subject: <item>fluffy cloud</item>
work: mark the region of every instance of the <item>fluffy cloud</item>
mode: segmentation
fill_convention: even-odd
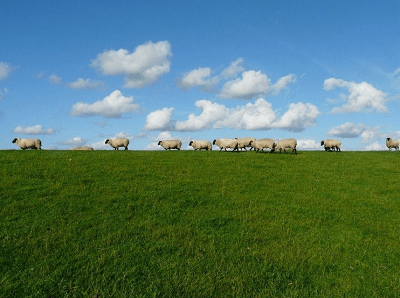
[[[18,68],[14,66],[11,66],[9,63],[3,62],[0,61],[0,81],[6,79],[12,71],[13,71]]]
[[[196,131],[210,128],[211,124],[219,119],[226,117],[230,111],[225,106],[217,104],[207,100],[200,100],[195,103],[195,106],[201,109],[202,113],[198,116],[191,114],[189,115],[188,120],[184,121],[178,121],[175,128],[176,130],[185,131]]]
[[[195,103],[196,107],[201,109],[200,115],[190,114],[187,120],[183,121],[177,121],[174,128],[168,127],[169,130],[185,131],[197,131],[212,128],[226,128],[252,130],[262,130],[278,128],[290,131],[302,131],[315,124],[316,120],[320,113],[316,107],[308,103],[306,104],[301,103],[291,104],[286,112],[279,118],[276,112],[272,109],[272,105],[264,99],[260,98],[253,103],[249,103],[243,106],[238,106],[234,108],[227,108],[226,106],[206,100],[200,100]],[[159,123],[167,123],[171,124],[171,119],[172,115],[169,112],[167,119]],[[166,126],[159,125],[156,130],[167,130]],[[161,110],[157,111],[162,117],[167,112],[166,110],[163,114]],[[153,123],[158,118],[154,117]]]
[[[88,78],[88,79],[79,78],[77,81],[73,82],[67,84],[68,87],[75,89],[102,89],[106,86],[105,85],[103,82],[95,81],[90,81],[92,80]]]
[[[182,79],[177,81],[178,86],[182,89],[185,90],[198,86],[202,86],[201,87],[204,92],[210,92],[214,86],[218,83],[219,79],[218,77],[211,77],[211,69],[209,68],[200,68],[193,70],[186,74]]]
[[[256,96],[260,95],[267,94],[270,88],[270,80],[268,76],[260,71],[249,70],[242,73],[242,77],[225,83],[222,88],[220,95],[221,98],[229,98],[227,99],[236,98],[243,98],[250,99]]]
[[[321,147],[320,142],[318,142],[312,139],[301,139],[297,141],[297,149],[306,149],[310,150],[321,149]]]
[[[173,122],[171,121],[172,113],[175,109],[171,107],[172,108],[164,108],[161,110],[157,110],[153,112],[150,113],[147,117],[146,122],[144,128],[144,130],[172,130],[173,128]]]
[[[333,90],[337,87],[344,88],[348,89],[349,95],[347,96],[343,94],[340,96],[341,100],[345,101],[347,102],[341,106],[343,107],[336,107],[331,110],[331,113],[347,113],[365,111],[375,110],[379,112],[387,112],[386,103],[388,101],[387,96],[384,92],[376,89],[371,85],[365,82],[360,83],[350,82],[335,78],[331,78],[324,81],[324,90]]]
[[[73,147],[77,147],[82,146],[86,144],[87,140],[83,139],[80,137],[74,137],[72,138],[60,143],[61,145],[65,145]]]
[[[354,138],[361,137],[363,143],[366,143],[383,138],[384,134],[380,132],[380,127],[371,127],[363,124],[363,123],[358,124],[347,122],[345,124],[332,128],[328,131],[328,135],[337,137],[348,138]]]
[[[289,84],[295,82],[296,78],[294,74],[290,74],[286,76],[279,79],[272,87],[273,90],[277,93],[278,93],[284,89]]]
[[[366,146],[365,149],[367,151],[379,151],[388,149],[384,145],[380,144],[377,141],[371,144]]]
[[[149,42],[138,46],[132,54],[126,49],[104,51],[104,52],[100,54],[92,61],[91,66],[99,69],[104,75],[125,75],[125,87],[132,88],[139,88],[153,83],[156,81],[163,75],[170,71],[170,62],[169,57],[172,56],[170,43],[167,41],[162,41],[155,43]]]
[[[121,116],[126,113],[131,113],[139,109],[139,104],[133,103],[134,99],[134,96],[127,97],[123,95],[121,91],[115,89],[110,95],[106,97],[102,100],[91,104],[81,102],[75,103],[72,107],[71,115],[76,116],[89,116],[100,115],[107,118],[116,118]]]
[[[219,97],[228,99],[239,98],[250,99],[262,95],[274,94],[279,93],[283,89],[290,83],[295,82],[295,77],[292,73],[286,76],[279,79],[277,83],[272,85],[269,77],[265,74],[260,71],[249,70],[242,73],[242,77],[231,81],[226,82],[223,86]]]
[[[245,70],[245,69],[240,65],[244,63],[244,59],[240,57],[235,61],[230,64],[230,66],[223,70],[222,75],[224,78],[228,78],[235,77],[241,72]]]
[[[52,128],[45,130],[42,125],[34,125],[36,126],[26,127],[18,126],[14,128],[13,132],[16,133],[20,134],[33,135],[53,135],[55,132],[56,131]]]
[[[280,128],[291,131],[299,132],[305,130],[306,128],[315,124],[317,117],[321,114],[317,107],[309,103],[304,104],[301,102],[297,103],[293,103],[289,105],[289,109],[281,118],[274,126],[275,127]]]

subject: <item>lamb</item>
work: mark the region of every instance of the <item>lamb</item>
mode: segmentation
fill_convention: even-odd
[[[251,147],[250,149],[251,151],[252,147],[250,144],[251,142],[256,140],[256,139],[251,137],[248,137],[244,138],[235,138],[238,142],[238,147],[241,151],[244,147],[245,151],[247,151],[246,147]]]
[[[158,145],[161,145],[165,150],[176,149],[180,150],[182,145],[182,142],[179,140],[163,140],[158,142]]]
[[[396,151],[399,151],[399,140],[394,140],[390,138],[387,138],[386,141],[386,145],[389,149],[390,152],[391,150],[391,148],[395,148]]]
[[[326,140],[321,141],[321,146],[325,145],[324,146],[325,151],[330,151],[332,148],[335,152],[335,148],[337,151],[341,151],[340,146],[341,146],[341,142],[339,140],[333,139],[328,139]]]
[[[275,149],[275,145],[276,146],[275,142],[273,139],[269,139],[265,138],[266,139],[262,139],[253,141],[250,142],[250,146],[251,146],[255,149],[253,150],[262,151],[265,149],[266,149],[270,148],[272,153]]]
[[[117,138],[115,139],[107,139],[105,142],[105,144],[108,144],[114,148],[114,150],[119,150],[119,147],[124,147],[126,151],[127,149],[128,151],[129,139],[125,138]]]
[[[93,147],[85,146],[80,146],[82,147],[78,147],[71,149],[74,150],[94,150]]]
[[[207,151],[212,150],[212,146],[210,141],[200,140],[192,140],[191,142],[190,140],[189,146],[191,146],[196,150],[206,149]]]
[[[233,149],[233,151],[236,150],[239,152],[238,147],[238,141],[235,139],[216,139],[213,141],[213,145],[217,145],[220,149],[221,152],[224,148],[226,152],[227,150],[227,148]]]
[[[13,143],[17,143],[18,146],[23,150],[31,148],[32,149],[40,149],[41,151],[41,140],[37,139],[26,139],[16,138],[11,142]]]
[[[286,154],[286,149],[291,149],[292,151],[293,154],[294,152],[297,156],[297,151],[296,147],[297,145],[297,141],[294,139],[285,139],[278,142],[273,150],[270,151],[273,152],[276,150],[279,150],[281,154],[282,148]]]

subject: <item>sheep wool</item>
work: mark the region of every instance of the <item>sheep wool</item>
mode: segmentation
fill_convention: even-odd
[[[182,143],[180,140],[163,140],[158,142],[158,145],[160,145],[166,150],[176,149],[179,150],[181,149]]]
[[[281,154],[282,150],[284,150],[285,153],[287,153],[286,151],[287,149],[291,149],[293,154],[294,153],[297,154],[297,148],[296,150],[297,145],[297,141],[294,139],[286,139],[279,141],[276,145],[274,150],[272,151],[279,150]]]
[[[392,148],[395,148],[396,151],[399,151],[399,140],[394,140],[390,138],[387,138],[386,141],[386,145],[388,148],[390,152]]]
[[[22,150],[29,149],[41,149],[41,140],[37,139],[26,139],[16,138],[11,142],[13,143],[17,143],[17,144]]]
[[[248,137],[244,138],[235,138],[238,142],[238,147],[241,151],[244,147],[245,151],[247,151],[246,147],[250,147],[250,151],[252,148],[252,147],[250,143],[255,141],[256,139],[252,137]]]
[[[271,153],[272,152],[273,152],[272,150],[274,150],[276,145],[274,140],[272,139],[264,138],[266,139],[254,140],[256,141],[251,141],[250,145],[258,152],[259,151],[264,151],[264,149],[271,149]]]
[[[321,141],[321,146],[325,145],[324,146],[325,151],[330,151],[332,148],[335,151],[336,148],[336,151],[341,151],[340,146],[341,146],[341,142],[339,140],[333,139],[328,139],[326,140]]]
[[[105,142],[105,144],[109,144],[110,146],[114,148],[114,150],[119,150],[119,147],[124,147],[126,151],[127,149],[128,151],[129,139],[125,138],[116,138],[114,139],[107,139]]]
[[[217,145],[220,149],[221,152],[224,148],[226,152],[228,150],[226,149],[231,149],[239,151],[238,148],[238,141],[235,139],[216,139],[213,141],[213,145]]]
[[[211,150],[212,152],[212,146],[210,141],[200,140],[192,140],[191,142],[190,140],[189,146],[191,146],[196,150],[206,149],[207,151]]]

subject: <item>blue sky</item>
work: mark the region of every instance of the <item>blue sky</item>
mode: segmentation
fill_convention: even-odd
[[[96,149],[113,149],[103,140],[116,137],[129,137],[132,150],[158,150],[158,140],[174,138],[181,139],[186,150],[190,140],[245,137],[282,139],[290,137],[298,139],[298,150],[321,150],[320,141],[329,138],[341,139],[343,150],[385,150],[386,137],[400,138],[400,37],[400,1],[136,1],[4,1],[0,2],[0,149],[18,149],[11,141],[16,137],[42,139],[43,149],[69,149],[79,146],[92,146]]]

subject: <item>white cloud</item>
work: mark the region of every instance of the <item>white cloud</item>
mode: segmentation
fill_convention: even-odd
[[[139,104],[133,103],[134,99],[134,96],[127,97],[123,95],[121,91],[115,90],[108,96],[103,99],[92,104],[78,102],[72,106],[71,115],[76,116],[90,116],[99,115],[108,118],[116,118],[122,116],[122,114],[130,113],[134,112],[140,108]]]
[[[13,66],[12,67],[9,63],[3,62],[0,61],[0,81],[6,79],[10,74],[12,72],[16,69],[19,67]]]
[[[104,52],[100,54],[92,61],[91,66],[99,69],[104,75],[125,75],[125,87],[132,88],[139,88],[154,83],[163,75],[170,71],[170,62],[169,57],[172,56],[171,47],[170,43],[167,41],[162,41],[155,43],[149,42],[138,46],[132,54],[126,49],[104,51]]]
[[[58,76],[54,74],[52,76],[51,74],[48,78],[49,82],[56,85],[61,85],[62,83],[62,79]]]
[[[290,83],[294,82],[296,78],[294,74],[290,74],[286,76],[279,79],[275,84],[271,84],[271,79],[265,74],[260,71],[249,70],[242,73],[242,77],[237,79],[226,82],[223,86],[221,91],[219,95],[220,98],[225,98],[229,99],[238,98],[250,99],[258,96],[272,94],[276,94],[283,90]]]
[[[93,147],[94,150],[104,150],[109,149],[111,148],[109,144],[105,144],[105,140],[101,140],[103,141],[99,141],[91,144],[90,146]]]
[[[34,125],[36,126],[26,127],[18,126],[14,128],[13,132],[16,133],[20,134],[33,135],[53,135],[55,132],[56,131],[52,128],[45,130],[42,125]]]
[[[306,149],[310,150],[321,149],[321,147],[320,142],[318,142],[312,139],[299,139],[301,140],[297,140],[297,148],[300,149]]]
[[[293,103],[289,105],[289,109],[281,118],[274,126],[275,127],[280,128],[291,131],[299,132],[305,130],[306,128],[315,124],[317,117],[321,114],[317,107],[309,103],[304,104],[301,102],[297,103]]]
[[[275,91],[277,93],[278,93],[284,89],[289,84],[295,82],[296,78],[297,77],[293,74],[290,74],[286,76],[279,79],[272,87]]]
[[[328,135],[333,136],[345,138],[354,138],[361,137],[363,143],[366,143],[383,138],[384,138],[384,134],[380,132],[380,127],[371,127],[362,123],[358,124],[347,122],[346,123],[336,127],[332,128],[328,131]]]
[[[250,70],[242,73],[242,77],[231,81],[226,82],[223,86],[221,92],[219,96],[222,98],[226,98],[230,99],[235,98],[241,98],[250,99],[257,96],[267,94],[270,89],[270,80],[266,74],[263,74],[259,71]]]
[[[105,85],[103,82],[97,81],[91,81],[91,79],[89,78],[87,79],[79,78],[77,81],[73,82],[67,84],[68,87],[75,89],[102,89],[106,86]]]
[[[379,144],[377,141],[372,144],[366,146],[365,149],[367,151],[379,151],[387,149],[385,145]]]
[[[184,121],[178,121],[176,124],[176,130],[185,131],[195,131],[210,128],[211,124],[219,119],[223,118],[227,116],[229,111],[225,106],[206,100],[200,100],[195,102],[195,106],[201,109],[202,113],[198,116],[191,114],[189,115],[188,120]]]
[[[229,127],[230,128],[251,130],[264,129],[268,129],[272,127],[276,121],[277,117],[275,113],[272,109],[272,105],[268,102],[262,98],[256,100],[254,104],[249,103],[244,106],[238,106],[233,109],[229,109],[225,114],[223,118],[215,122],[214,127],[217,128]]]
[[[331,110],[331,113],[348,113],[364,111],[368,111],[375,110],[379,112],[387,112],[386,102],[388,102],[387,95],[383,92],[374,88],[373,86],[365,82],[360,83],[350,82],[335,78],[331,78],[324,81],[324,90],[334,90],[336,87],[347,88],[349,95],[347,96],[343,94],[341,96],[341,100],[347,102],[341,106],[343,107],[336,107]]]
[[[229,67],[228,67],[222,71],[222,75],[224,78],[228,78],[235,77],[241,72],[245,70],[245,68],[240,65],[244,63],[244,59],[240,57],[235,61],[231,63]]]
[[[211,73],[212,73],[210,68],[200,68],[193,70],[186,74],[182,79],[177,81],[178,86],[182,89],[185,90],[198,86],[202,86],[201,87],[204,92],[208,92],[212,91],[213,86],[214,86],[218,83],[219,79],[216,75],[216,77],[211,77]]]
[[[272,109],[272,105],[264,99],[260,98],[253,103],[249,103],[243,106],[238,106],[234,108],[227,108],[226,106],[207,100],[200,100],[195,103],[196,107],[201,109],[200,115],[190,114],[187,120],[181,121],[177,121],[174,127],[169,130],[186,131],[197,131],[212,128],[226,128],[252,130],[263,130],[275,128],[298,132],[304,130],[308,127],[314,125],[320,113],[318,108],[308,103],[306,104],[301,103],[291,104],[286,112],[279,118],[276,112]],[[151,126],[147,123],[156,123],[157,119],[161,119],[157,130],[163,130],[172,125],[171,115],[168,110],[159,110],[150,114],[153,121],[147,121],[146,127]],[[170,125],[161,125],[166,122]]]
[[[173,122],[171,121],[172,113],[174,110],[173,106],[170,108],[164,108],[161,110],[157,110],[153,112],[150,113],[147,117],[146,122],[144,128],[144,130],[169,130],[173,129]]]
[[[73,147],[77,147],[82,146],[86,144],[87,140],[83,139],[80,137],[74,137],[60,143],[61,145],[65,145]]]

